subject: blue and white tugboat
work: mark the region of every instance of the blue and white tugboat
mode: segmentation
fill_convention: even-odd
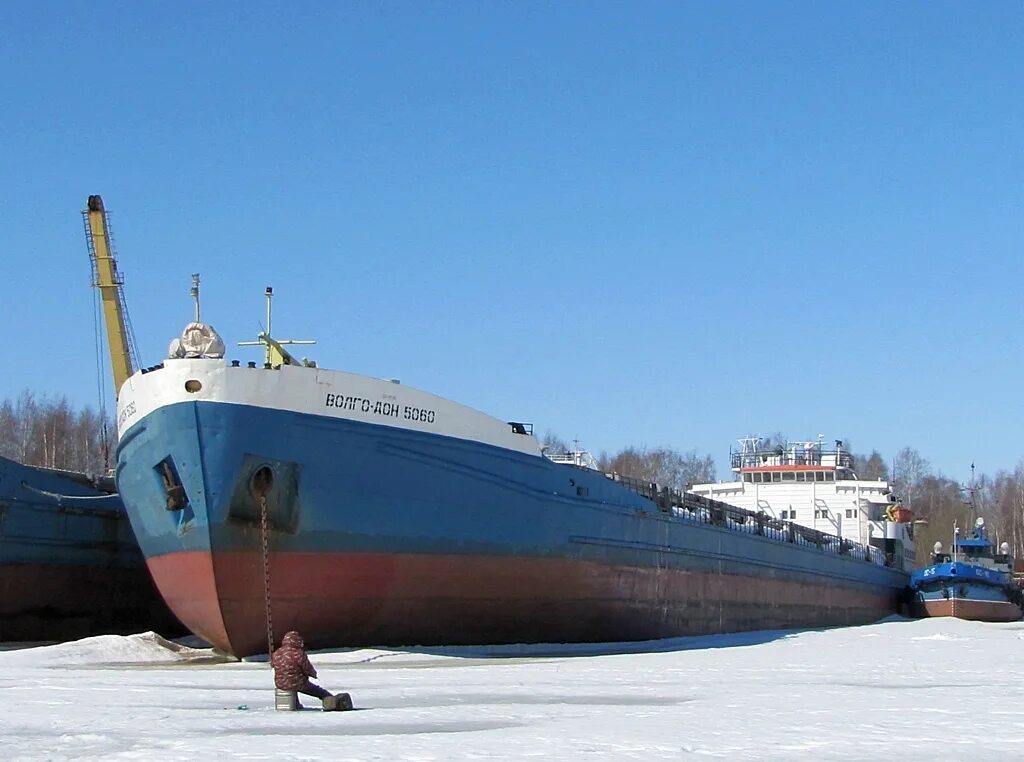
[[[941,543],[936,543],[931,565],[917,570],[912,575],[911,582],[916,612],[920,616],[951,616],[963,619],[985,621],[1014,621],[1022,617],[1022,594],[1012,578],[1013,560],[1007,543],[1002,543],[997,553],[988,537],[983,518],[979,517],[968,538],[960,538],[959,527],[954,528],[954,538],[949,553],[945,553]]]

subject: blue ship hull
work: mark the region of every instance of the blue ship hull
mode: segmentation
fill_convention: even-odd
[[[951,616],[959,618],[983,621],[1014,621],[1022,617],[1021,592],[1012,581],[1008,573],[974,563],[958,561],[939,563],[914,571],[911,582],[916,613],[922,616]]]
[[[148,573],[119,496],[77,474],[30,467],[0,457],[0,641],[54,641],[110,633],[126,633],[154,629],[170,634],[182,630],[162,601]]]
[[[191,629],[225,651],[243,655],[266,651],[267,613],[277,633],[298,628],[311,647],[520,642],[616,641],[740,630],[864,623],[894,612],[909,578],[902,571],[814,546],[778,528],[761,526],[742,512],[695,498],[687,506],[669,505],[596,472],[476,441],[380,424],[235,403],[194,401],[160,405],[123,430],[118,452],[117,483],[153,577],[174,612]],[[265,550],[261,530],[261,494],[265,498],[269,532]],[[264,560],[269,568],[269,613],[264,591]]]

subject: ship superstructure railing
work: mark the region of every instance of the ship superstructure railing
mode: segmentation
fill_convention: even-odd
[[[879,549],[859,544],[838,536],[778,518],[762,511],[752,511],[699,495],[680,491],[612,472],[604,475],[652,502],[657,510],[679,520],[711,525],[734,531],[758,535],[771,539],[816,548],[822,551],[859,559],[879,565],[890,566],[894,563]]]
[[[814,466],[852,469],[854,464],[853,457],[850,453],[842,449],[828,450],[813,449],[805,450],[790,448],[780,447],[730,453],[730,469],[751,468],[763,468],[769,466]]]

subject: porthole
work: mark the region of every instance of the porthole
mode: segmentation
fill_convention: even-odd
[[[196,393],[202,389],[202,383],[198,380],[194,379],[190,379],[185,382],[184,386],[185,390],[189,393]]]

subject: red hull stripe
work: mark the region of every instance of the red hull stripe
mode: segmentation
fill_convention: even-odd
[[[1000,622],[1014,621],[1020,619],[1022,614],[1021,608],[1015,604],[1007,601],[984,601],[956,598],[939,600],[930,600],[923,603],[924,615],[931,617],[942,617],[947,616],[970,620]]]
[[[275,553],[270,556],[272,616],[277,637],[292,628],[301,631],[310,647],[381,645],[444,645],[525,642],[583,642],[633,640],[744,630],[862,624],[893,612],[896,592],[870,591],[829,581],[820,584],[800,583],[762,577],[623,567],[562,559],[427,555]],[[173,611],[192,630],[220,649],[242,656],[266,651],[262,564],[258,551],[221,553],[174,553],[147,561],[158,586]]]

